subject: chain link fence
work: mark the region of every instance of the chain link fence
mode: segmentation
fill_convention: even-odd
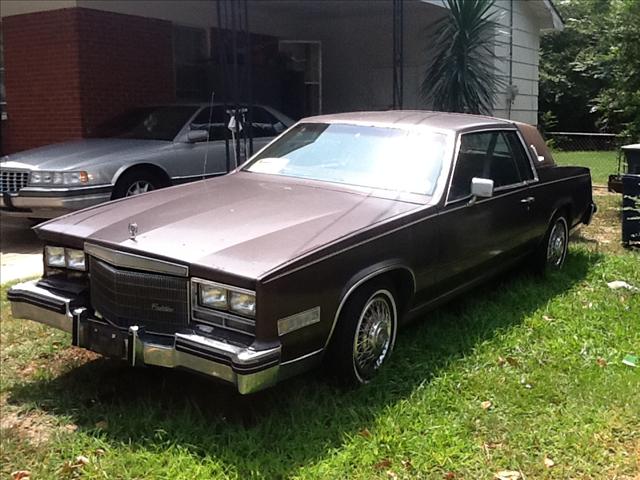
[[[609,176],[617,173],[626,171],[625,159],[620,147],[627,144],[632,143],[631,139],[620,135],[604,133],[566,132],[546,132],[544,136],[547,143],[552,150],[557,163],[561,165],[570,165],[588,167],[591,171],[593,183],[603,185],[607,184]]]

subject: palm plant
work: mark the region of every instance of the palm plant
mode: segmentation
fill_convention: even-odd
[[[430,49],[435,52],[427,67],[422,85],[423,99],[436,110],[443,111],[473,113],[490,113],[493,107],[497,89],[502,85],[495,72],[495,64],[494,41],[498,25],[490,11],[494,5],[494,0],[446,0],[448,7],[447,15],[440,20],[430,38]]]

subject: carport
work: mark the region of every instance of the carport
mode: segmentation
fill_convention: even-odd
[[[3,53],[0,74],[7,97],[2,99],[2,152],[10,153],[46,144],[90,135],[96,126],[132,107],[187,101],[226,101],[232,103],[253,102],[268,104],[295,118],[318,113],[396,108],[429,108],[420,97],[420,86],[429,55],[429,32],[446,11],[442,0],[62,0],[35,1],[3,0],[1,29]],[[497,0],[498,21],[505,27],[496,33],[497,72],[511,88],[499,93],[494,110],[496,115],[536,123],[539,36],[542,30],[562,27],[549,0]]]
[[[242,104],[255,102],[272,105],[295,118],[323,113],[350,110],[380,110],[392,108],[418,108],[420,104],[419,91],[420,78],[427,53],[426,41],[431,26],[444,12],[443,7],[420,1],[333,1],[311,2],[267,0],[219,0],[215,2],[216,25],[212,30],[210,57],[199,95],[202,99],[206,96],[221,98],[236,112],[240,112]],[[405,45],[405,35],[415,40]]]
[[[251,46],[253,63],[260,62],[258,53],[271,41],[278,41],[277,53],[287,68],[304,72],[305,98],[315,100],[307,103],[305,114],[354,110],[375,110],[391,108],[416,108],[420,106],[419,89],[422,71],[428,52],[427,39],[430,27],[444,12],[443,7],[420,1],[350,1],[242,0],[221,0],[216,3],[216,32],[221,33],[228,51],[234,47],[233,34],[237,51],[242,51],[245,45],[242,39],[247,30],[269,37]],[[253,75],[259,80],[259,71],[253,71]],[[229,54],[228,59],[239,58]],[[254,90],[260,90],[259,81]]]

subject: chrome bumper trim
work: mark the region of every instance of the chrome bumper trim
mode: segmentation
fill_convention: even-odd
[[[19,318],[31,320],[71,333],[72,332],[73,318],[70,308],[71,299],[51,293],[50,291],[37,286],[37,280],[14,285],[9,291],[7,296],[11,303],[12,314],[15,318]]]
[[[133,365],[152,365],[170,368],[183,368],[204,374],[236,385],[239,394],[249,394],[263,389],[278,383],[280,364],[279,366],[280,347],[262,351],[254,351],[247,348],[237,347],[202,337],[197,340],[200,346],[215,347],[213,353],[224,351],[231,354],[231,364],[226,364],[176,349],[179,338],[186,335],[176,334],[176,342],[173,346],[147,342],[139,335],[137,327],[130,327],[130,334]],[[236,371],[237,362],[241,362],[250,357],[258,361],[262,358],[270,359],[269,357],[277,362],[271,366],[260,370],[244,373]]]
[[[111,199],[111,192],[93,193],[89,191],[85,192],[80,192],[76,195],[55,195],[56,192],[51,192],[51,196],[41,195],[35,196],[25,195],[27,189],[22,189],[20,193],[10,195],[10,205],[4,198],[0,198],[0,208],[12,208],[16,210],[3,210],[3,213],[16,216],[30,216],[38,218],[50,218],[106,202]],[[28,210],[28,212],[23,212],[20,210]]]
[[[182,368],[207,375],[234,384],[241,394],[249,394],[274,385],[280,379],[281,349],[280,345],[264,350],[255,350],[250,347],[234,345],[225,342],[195,334],[175,333],[172,342],[162,343],[162,339],[152,334],[146,334],[143,327],[133,326],[125,332],[96,319],[89,319],[86,308],[78,308],[70,312],[71,305],[74,299],[56,295],[45,289],[36,286],[36,280],[14,286],[9,290],[8,295],[14,317],[28,319],[72,333],[72,343],[77,346],[102,353],[97,347],[101,343],[92,340],[92,329],[101,329],[110,334],[114,342],[120,342],[119,338],[127,337],[119,346],[131,366],[153,365],[169,368]]]

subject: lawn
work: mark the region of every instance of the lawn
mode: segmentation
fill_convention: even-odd
[[[564,151],[553,151],[553,157],[559,165],[581,166],[590,168],[594,184],[606,184],[608,180],[608,175],[617,173],[618,167],[618,151],[574,151],[570,152]]]
[[[0,400],[2,404],[1,476],[19,470],[30,470],[32,479],[85,478],[187,478],[317,478],[393,479],[398,478],[492,479],[497,471],[516,470],[527,478],[637,478],[640,473],[640,369],[622,364],[625,354],[640,354],[640,293],[610,289],[606,283],[618,279],[640,286],[640,253],[601,253],[580,245],[572,247],[565,269],[545,280],[522,273],[513,273],[448,306],[439,309],[400,333],[393,359],[374,383],[355,390],[343,391],[315,372],[252,397],[240,397],[225,387],[186,373],[153,369],[133,369],[68,346],[69,336],[30,322],[12,319],[3,299]]]

